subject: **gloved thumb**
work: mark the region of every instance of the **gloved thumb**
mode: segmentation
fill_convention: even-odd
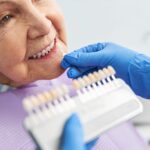
[[[77,115],[75,114],[73,114],[68,120],[66,123],[64,127],[64,131],[62,137],[62,142],[60,146],[60,150],[85,150],[84,141],[84,136],[82,127],[79,119]]]

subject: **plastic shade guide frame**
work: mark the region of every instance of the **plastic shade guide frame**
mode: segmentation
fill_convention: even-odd
[[[123,122],[128,120],[141,113],[143,109],[143,107],[141,103],[136,96],[129,87],[124,81],[120,79],[115,77],[115,70],[110,66],[96,72],[91,73],[84,77],[73,80],[72,85],[76,93],[75,96],[70,97],[70,89],[66,84],[56,87],[51,90],[40,93],[37,95],[28,97],[23,100],[23,105],[28,114],[24,121],[24,126],[38,146],[42,150],[59,150],[60,140],[64,125],[66,121],[74,111],[78,114],[83,125],[85,136],[85,142],[91,141],[107,130]]]

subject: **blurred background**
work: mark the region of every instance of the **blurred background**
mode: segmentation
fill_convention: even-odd
[[[146,54],[150,56],[150,0],[57,0],[60,4],[65,16],[68,33],[69,45],[70,50],[73,50],[79,48],[88,44],[99,42],[107,42],[109,41],[117,43]],[[144,105],[144,113],[133,120],[134,124],[135,124],[138,131],[145,140],[150,143],[150,100],[141,99]]]

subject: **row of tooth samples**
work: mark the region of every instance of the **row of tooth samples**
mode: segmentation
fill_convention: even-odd
[[[113,67],[109,66],[108,67],[101,70],[99,70],[96,72],[91,73],[81,78],[75,79],[73,82],[73,86],[76,90],[79,97],[82,102],[84,102],[91,99],[91,100],[95,97],[100,96],[102,94],[107,93],[107,92],[112,90],[120,85],[116,79],[115,75],[116,73]]]
[[[104,70],[99,70],[96,72],[91,73],[86,76],[84,76],[81,78],[80,78],[73,80],[73,87],[78,90],[93,84],[94,87],[94,84],[92,83],[103,84],[105,84],[107,79],[107,82],[110,82],[111,80],[115,80],[116,79],[115,77],[115,73],[116,73],[114,69],[112,68],[114,67],[109,66],[108,67],[103,69]],[[101,83],[100,82],[101,80]]]
[[[31,96],[24,99],[23,102],[23,106],[25,110],[29,113],[38,112],[40,112],[44,110],[47,111],[47,110],[51,110],[52,113],[60,112],[64,109],[74,107],[75,104],[73,102],[70,98],[69,94],[69,90],[67,86],[65,85],[60,85],[62,86],[52,89],[53,90],[43,92],[35,96]]]

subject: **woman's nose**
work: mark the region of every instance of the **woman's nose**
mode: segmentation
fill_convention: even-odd
[[[35,16],[30,17],[30,23],[28,31],[28,38],[32,40],[33,39],[37,39],[35,38],[41,37],[45,35],[49,34],[50,31],[52,26],[52,22],[48,19],[42,14],[38,13],[38,14],[33,15]]]

